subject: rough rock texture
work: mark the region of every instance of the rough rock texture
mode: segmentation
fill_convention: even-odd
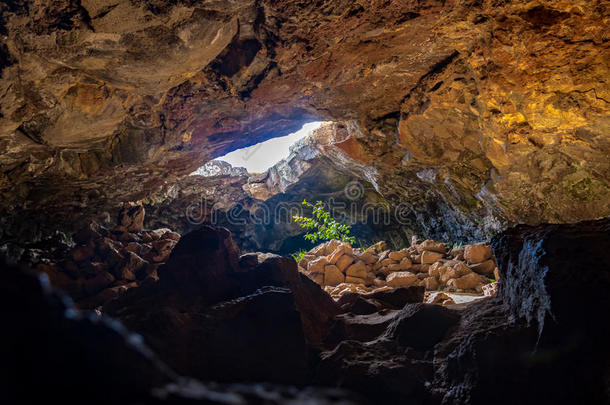
[[[610,283],[607,257],[610,220],[565,225],[521,226],[502,233],[492,243],[503,271],[498,295],[469,304],[441,306],[421,303],[423,286],[366,295],[345,295],[337,305],[316,285],[298,274],[294,260],[275,257],[260,263],[238,257],[225,230],[206,227],[182,237],[157,281],[152,280],[109,303],[102,310],[121,319],[128,327],[142,334],[142,338],[127,333],[119,324],[99,315],[80,313],[45,283],[13,268],[1,268],[0,300],[6,331],[0,336],[2,357],[8,367],[2,368],[2,393],[12,403],[29,403],[60,398],[65,403],[82,403],[82,398],[92,396],[92,403],[193,403],[193,399],[208,403],[358,403],[342,391],[311,387],[300,389],[269,385],[234,385],[235,382],[267,381],[348,389],[363,395],[367,403],[469,404],[562,403],[609,404],[608,381],[610,374],[610,328],[600,315],[610,310],[607,293]],[[159,358],[181,374],[220,381],[226,385],[208,384],[177,377]],[[215,260],[201,261],[202,250]],[[209,283],[219,284],[219,292],[210,291]],[[142,345],[142,339],[159,357]]]
[[[6,328],[0,336],[0,353],[4,362],[0,372],[3,403],[29,404],[47,401],[68,404],[81,404],[86,397],[86,402],[94,404],[185,404],[193,402],[220,405],[243,405],[255,402],[269,404],[357,404],[362,402],[356,396],[334,389],[312,388],[303,389],[267,384],[236,385],[204,384],[192,379],[181,378],[158,359],[142,341],[141,337],[128,331],[119,323],[105,316],[80,312],[71,306],[68,298],[50,288],[47,280],[2,264],[0,266],[2,281],[0,288],[0,303],[3,324]]]
[[[473,1],[402,0],[359,2],[349,0],[306,2],[261,0],[178,2],[32,0],[1,4],[0,91],[0,190],[3,203],[3,238],[34,238],[47,226],[72,226],[75,212],[101,216],[121,201],[135,201],[195,170],[211,157],[295,130],[304,122],[315,118],[344,122],[348,138],[336,145],[336,161],[357,171],[394,205],[406,204],[409,219],[423,223],[431,236],[452,235],[480,238],[511,223],[565,222],[603,217],[610,213],[608,143],[610,90],[608,82],[608,8],[605,0]]]
[[[167,263],[159,269],[159,282],[132,289],[104,306],[103,311],[118,318],[128,327],[142,334],[147,342],[166,361],[180,373],[200,378],[226,382],[247,381],[266,381],[291,384],[303,384],[311,378],[309,364],[313,360],[309,345],[319,345],[328,333],[333,318],[339,311],[334,301],[313,282],[297,272],[296,263],[291,259],[276,257],[250,268],[239,267],[239,255],[227,230],[203,227],[182,237],[174,249]]]

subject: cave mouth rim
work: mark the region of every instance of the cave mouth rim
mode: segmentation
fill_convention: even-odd
[[[270,138],[249,146],[233,150],[223,155],[210,160],[210,162],[219,161],[227,163],[232,167],[238,169],[244,168],[249,175],[263,174],[283,160],[289,157],[293,146],[310,135],[325,124],[330,123],[330,121],[320,120],[311,120],[303,123],[299,130],[281,136]],[[196,172],[200,170],[204,165],[196,170]]]

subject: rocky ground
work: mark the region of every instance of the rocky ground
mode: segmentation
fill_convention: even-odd
[[[498,294],[475,302],[445,307],[423,303],[424,286],[401,287],[366,294],[344,293],[337,302],[297,269],[295,260],[274,256],[260,262],[257,255],[241,255],[226,230],[205,226],[180,238],[165,264],[158,269],[158,280],[152,279],[105,303],[97,315],[78,312],[40,279],[11,267],[3,268],[0,298],[6,308],[19,300],[18,310],[3,313],[5,328],[0,351],[7,367],[2,368],[3,395],[11,403],[29,403],[43,395],[73,404],[93,394],[92,403],[211,403],[215,404],[268,403],[420,403],[425,404],[610,403],[607,389],[610,370],[608,344],[610,329],[597,315],[610,307],[606,293],[609,286],[607,250],[610,222],[606,220],[571,225],[511,228],[491,241],[501,275]],[[106,317],[120,320],[128,330],[141,334],[139,339]],[[28,389],[34,379],[40,384],[37,390]]]
[[[427,240],[418,242],[415,236],[410,247],[397,251],[388,250],[385,242],[380,242],[366,249],[354,249],[349,243],[332,240],[316,247],[305,254],[298,262],[299,270],[320,285],[334,297],[339,297],[344,293],[350,291],[354,292],[377,291],[399,287],[422,286],[429,291],[442,290],[465,293],[485,293],[490,296],[496,291],[499,275],[491,248],[488,244],[482,243],[449,250],[442,242]]]

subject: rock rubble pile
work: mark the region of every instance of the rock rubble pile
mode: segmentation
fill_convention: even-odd
[[[333,240],[321,244],[306,253],[298,262],[299,270],[336,298],[347,292],[355,292],[366,293],[371,291],[413,286],[423,286],[428,291],[444,291],[493,295],[497,289],[498,271],[491,247],[486,242],[449,249],[444,243],[432,240],[420,241],[414,236],[410,247],[397,251],[389,250],[385,242],[379,242],[365,249],[353,248],[349,243]]]

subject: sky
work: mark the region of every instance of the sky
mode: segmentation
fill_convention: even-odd
[[[313,122],[304,125],[301,130],[283,137],[274,138],[247,148],[240,149],[229,153],[216,159],[230,163],[234,167],[245,167],[249,173],[260,173],[265,171],[281,160],[289,156],[289,147],[299,140],[303,138],[322,124],[321,122]]]

